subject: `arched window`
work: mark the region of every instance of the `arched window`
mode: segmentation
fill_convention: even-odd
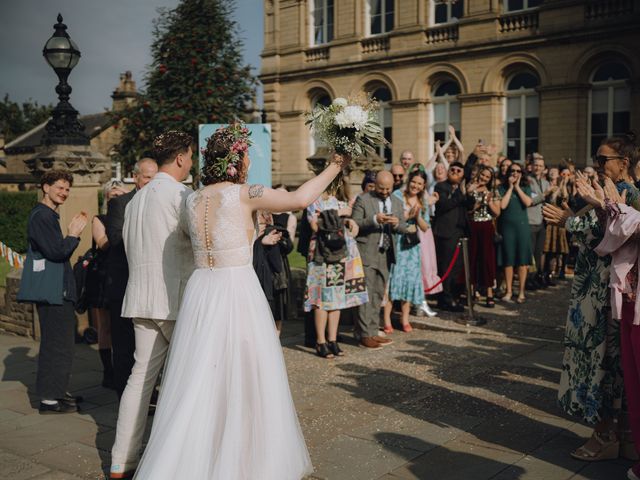
[[[456,132],[456,136],[461,140],[461,125],[460,104],[457,96],[461,93],[460,87],[456,81],[448,79],[435,85],[432,89],[431,140],[431,151],[433,151],[433,146],[438,139],[442,143],[449,140],[448,126],[452,124]]]
[[[590,93],[590,154],[594,155],[603,139],[612,136],[624,134],[630,129],[630,90],[629,85],[630,73],[622,63],[612,62],[600,66],[593,74],[591,80],[592,89]]]
[[[392,142],[392,110],[389,102],[393,99],[390,90],[385,86],[381,86],[377,85],[367,89],[373,98],[379,102],[379,122],[382,128],[385,139],[390,143]],[[392,164],[392,149],[388,146],[379,146],[377,152],[380,157],[384,158],[385,164]]]
[[[532,153],[538,150],[539,122],[539,98],[536,89],[539,85],[539,80],[537,76],[528,72],[521,72],[510,77],[506,84],[505,119],[504,131],[505,145],[505,150],[509,159],[524,161],[527,154]]]
[[[326,91],[321,89],[317,89],[317,90],[310,92],[310,104],[312,111],[317,105],[329,106],[332,102],[330,95]],[[312,131],[310,135],[310,155],[314,155],[320,147],[328,146],[322,141],[316,133]]]
[[[441,24],[456,21],[463,17],[464,11],[464,0],[430,0],[431,12],[430,18],[432,18],[432,24]]]
[[[367,0],[366,5],[366,17],[368,20],[368,35],[386,34],[394,29],[394,0]]]
[[[334,0],[312,0],[310,8],[311,8],[311,45],[320,45],[331,42],[334,36]]]
[[[514,11],[522,10],[537,7],[541,4],[543,0],[504,0],[505,7],[505,11],[509,12]]]

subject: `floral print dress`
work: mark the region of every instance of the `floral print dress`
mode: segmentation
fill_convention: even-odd
[[[595,209],[582,216],[570,218],[567,230],[579,244],[564,337],[564,353],[558,397],[560,406],[566,413],[580,418],[588,424],[595,424],[604,418],[613,418],[621,411],[624,392],[620,352],[619,321],[611,319],[609,279],[610,256],[600,257],[593,250],[603,238],[606,219],[603,213],[597,214]],[[627,191],[627,203],[640,210],[639,191],[625,184]]]
[[[315,308],[329,311],[340,310],[361,305],[368,302],[368,294],[366,290],[363,265],[356,241],[345,228],[345,236],[347,256],[336,263],[318,263],[314,261],[316,245],[316,233],[312,235],[309,247],[307,270],[307,286],[304,305],[304,310],[308,312]],[[325,199],[321,197],[314,202],[307,210],[307,217],[310,222],[316,219],[316,214],[324,210],[339,209],[347,206],[347,202],[340,202],[333,195]]]

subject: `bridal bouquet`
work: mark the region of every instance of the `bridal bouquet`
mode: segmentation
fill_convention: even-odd
[[[305,124],[310,126],[311,130],[318,135],[319,139],[332,148],[336,153],[353,157],[366,156],[367,153],[375,153],[375,147],[387,144],[381,127],[378,121],[378,103],[366,95],[362,94],[348,99],[337,97],[330,106],[317,105],[312,112],[306,114],[306,120]],[[342,182],[342,175],[340,175],[332,182],[332,187],[337,187]]]

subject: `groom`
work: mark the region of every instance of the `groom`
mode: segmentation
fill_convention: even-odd
[[[192,250],[186,220],[186,199],[192,190],[180,183],[188,177],[192,164],[192,137],[179,131],[169,131],[154,139],[154,155],[159,167],[158,172],[145,188],[137,192],[126,208],[123,232],[123,239],[130,271],[121,316],[133,319],[135,338],[135,361],[120,403],[115,442],[112,451],[111,479],[131,478],[137,466],[151,395],[161,368],[165,360],[178,311],[182,293],[193,268]]]

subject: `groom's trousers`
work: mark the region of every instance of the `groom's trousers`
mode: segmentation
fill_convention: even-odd
[[[175,322],[135,318],[133,322],[135,335],[135,362],[120,402],[115,441],[112,451],[112,472],[114,467],[120,471],[127,471],[135,469],[139,461],[139,456],[147,418],[150,399],[160,371],[164,364]]]

